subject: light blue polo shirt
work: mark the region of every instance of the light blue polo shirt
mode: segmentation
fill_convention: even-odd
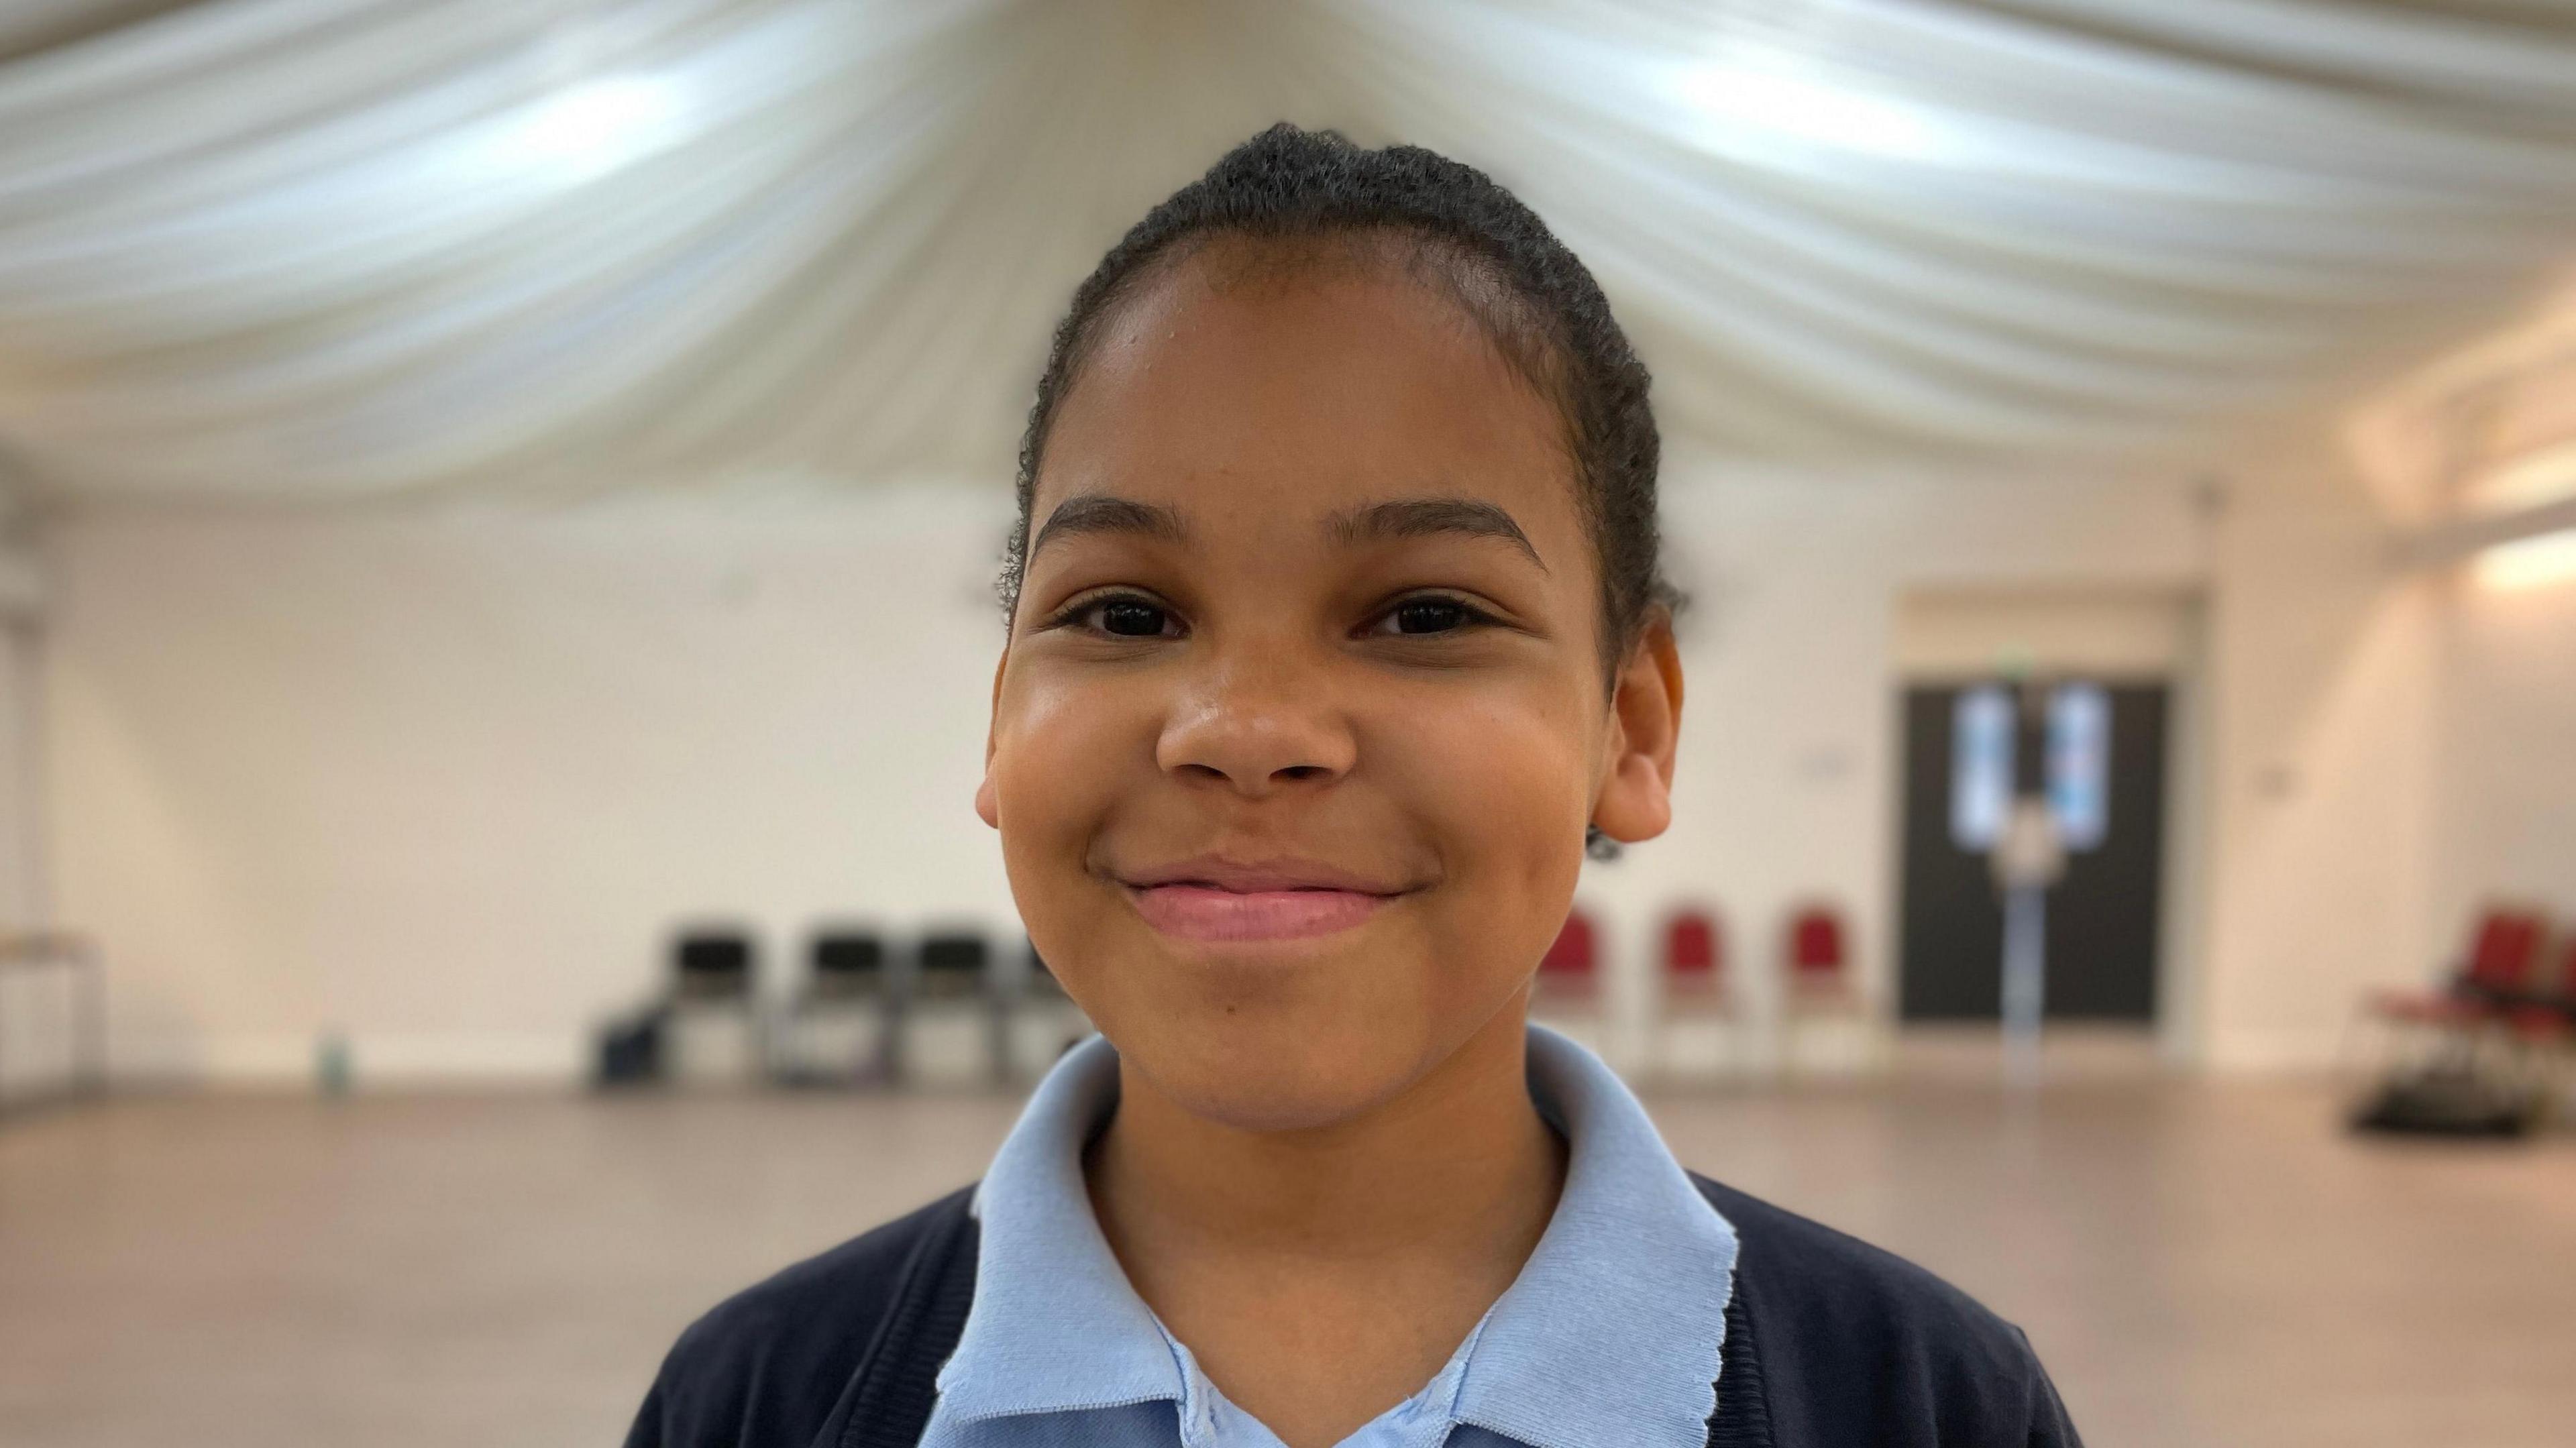
[[[1526,1043],[1532,1100],[1569,1143],[1568,1173],[1551,1222],[1519,1275],[1423,1389],[1344,1439],[1341,1448],[1693,1448],[1707,1442],[1736,1249],[1734,1229],[1691,1184],[1632,1093],[1597,1056],[1560,1034],[1532,1025]],[[1092,1213],[1081,1168],[1083,1147],[1116,1104],[1117,1054],[1097,1036],[1066,1054],[1038,1087],[979,1188],[974,1207],[981,1229],[975,1290],[961,1342],[938,1376],[939,1398],[921,1443],[938,1448],[1281,1448],[1270,1430],[1228,1401],[1128,1284]]]

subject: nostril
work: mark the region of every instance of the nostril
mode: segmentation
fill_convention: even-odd
[[[1323,766],[1311,765],[1286,766],[1274,772],[1277,777],[1293,781],[1302,781],[1328,773]]]

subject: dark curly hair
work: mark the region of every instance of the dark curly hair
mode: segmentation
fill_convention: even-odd
[[[1054,337],[1021,446],[1017,482],[1018,515],[998,588],[1006,614],[1015,611],[1028,543],[1035,484],[1055,416],[1110,315],[1165,270],[1212,240],[1232,237],[1286,242],[1385,241],[1411,273],[1440,286],[1480,324],[1504,356],[1562,414],[1582,511],[1597,557],[1605,662],[1613,672],[1651,611],[1679,603],[1660,573],[1656,491],[1660,443],[1648,396],[1651,381],[1590,273],[1527,206],[1479,170],[1419,147],[1362,148],[1333,130],[1308,131],[1282,122],[1234,148],[1201,177],[1156,206],[1113,247],[1078,289]]]

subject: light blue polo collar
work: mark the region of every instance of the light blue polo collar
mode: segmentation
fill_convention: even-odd
[[[1532,1099],[1570,1142],[1567,1179],[1548,1228],[1520,1274],[1425,1392],[1396,1411],[1436,1411],[1534,1448],[1697,1448],[1707,1440],[1737,1242],[1733,1229],[1693,1186],[1628,1088],[1591,1052],[1555,1031],[1532,1025],[1526,1042]],[[939,1374],[939,1417],[959,1423],[1010,1415],[1060,1413],[1168,1399],[1189,1419],[1212,1394],[1194,1365],[1129,1285],[1091,1210],[1081,1167],[1084,1145],[1115,1107],[1117,1053],[1097,1035],[1066,1054],[1039,1085],[974,1197],[981,1228],[975,1295],[959,1346]]]
[[[1568,1173],[1556,1211],[1523,1270],[1491,1311],[1467,1366],[1454,1416],[1534,1448],[1701,1448],[1707,1441],[1737,1246],[1735,1231],[1690,1181],[1635,1096],[1598,1056],[1557,1032],[1533,1025],[1526,1041],[1532,1097],[1570,1143]]]

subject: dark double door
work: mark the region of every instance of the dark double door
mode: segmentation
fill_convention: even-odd
[[[2111,708],[2107,835],[2095,850],[2071,854],[2064,879],[2050,891],[2047,906],[2046,1014],[2049,1018],[2149,1022],[2155,1018],[2169,688],[2161,682],[2106,683]],[[1963,686],[1920,684],[1904,691],[1905,765],[1900,956],[1900,1010],[1903,1020],[1993,1020],[2000,1014],[2001,909],[1986,859],[1954,844],[1949,827],[1954,712]]]

